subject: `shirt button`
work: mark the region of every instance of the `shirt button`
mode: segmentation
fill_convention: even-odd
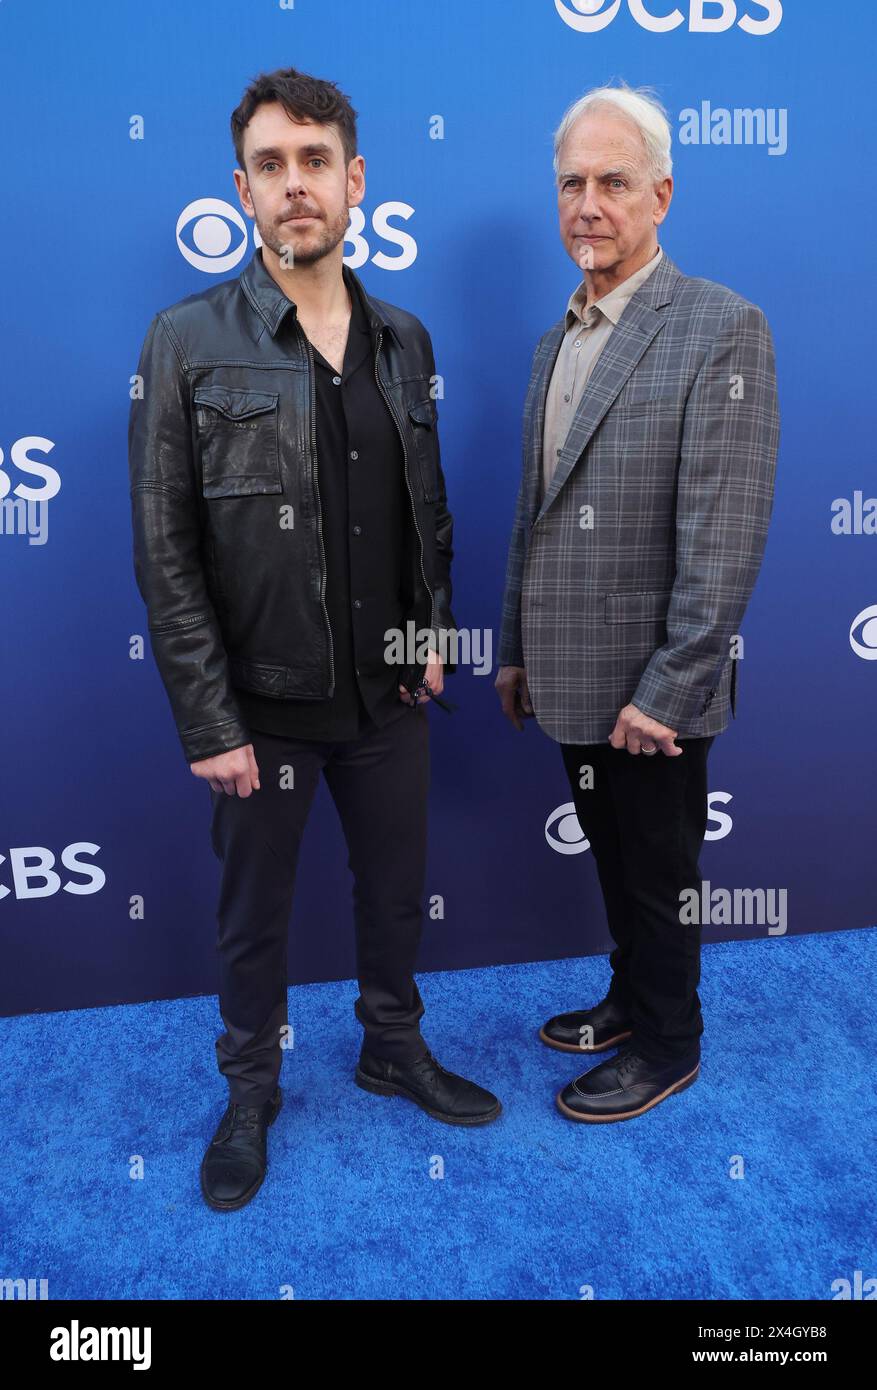
[[[361,608],[362,605],[360,600],[356,599],[353,602],[353,606],[357,609]]]
[[[352,450],[350,453],[350,458],[355,461],[359,456],[357,450]]]
[[[581,346],[581,341],[580,339],[575,341],[574,345],[577,349]]]
[[[565,394],[563,399],[567,402],[569,402],[570,398],[570,394]]]
[[[358,524],[353,527],[353,534],[359,536],[361,533],[361,528]]]
[[[338,374],[333,377],[333,383],[337,386],[341,384],[341,378]]]

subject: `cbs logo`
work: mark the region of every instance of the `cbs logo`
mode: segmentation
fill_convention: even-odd
[[[100,852],[100,846],[91,842],[73,842],[61,851],[61,864],[68,870],[86,880],[85,882],[72,880],[62,883],[61,877],[54,867],[56,860],[51,850],[36,845],[9,849],[9,859],[13,890],[0,882],[0,899],[7,897],[13,891],[17,900],[50,897],[60,890],[75,895],[87,895],[100,891],[106,881],[106,875],[99,866],[81,861],[79,855],[94,855]],[[0,853],[0,864],[5,863],[5,856]]]
[[[56,496],[61,486],[61,475],[51,466],[29,457],[29,450],[35,450],[47,454],[56,446],[53,440],[40,436],[24,436],[14,441],[10,449],[10,462],[21,472],[32,475],[42,480],[42,486],[38,488],[19,482],[13,489],[10,477],[4,467],[5,453],[0,447],[0,500],[5,499],[10,493],[26,502],[46,502]]]
[[[856,655],[863,659],[872,661],[877,660],[877,605],[871,605],[864,609],[853,619],[849,632],[849,642]]]
[[[247,222],[239,210],[223,199],[201,198],[190,203],[181,212],[176,225],[176,240],[179,251],[192,267],[209,274],[224,274],[231,270],[243,259],[248,247]],[[411,235],[392,223],[391,218],[407,220],[414,214],[414,207],[399,201],[389,201],[379,205],[372,214],[371,230],[375,236],[400,249],[392,255],[378,249],[372,255],[366,233],[366,218],[361,206],[350,208],[350,220],[344,241],[354,248],[343,259],[354,271],[369,261],[383,270],[403,270],[412,265],[417,256],[417,243]],[[261,246],[261,238],[254,225],[253,235],[255,247]]]
[[[549,846],[558,853],[565,855],[575,855],[590,849],[590,842],[584,835],[577,817],[574,802],[568,802],[554,809],[548,817],[544,827],[545,838]],[[705,841],[724,839],[733,829],[733,818],[726,812],[717,808],[722,805],[727,805],[733,798],[731,793],[716,791],[708,794],[707,804],[709,824],[705,834]]]
[[[760,17],[745,13],[738,18],[742,6],[735,0],[688,0],[688,31],[694,33],[720,33],[728,31],[736,25],[747,33],[760,36],[772,33],[779,27],[783,17],[782,0],[745,0],[749,7],[765,14]],[[622,0],[555,0],[555,9],[566,25],[580,33],[596,33],[608,27],[619,14]],[[655,16],[646,7],[646,0],[627,0],[628,11],[639,26],[654,33],[667,32],[677,29],[686,22],[686,15],[678,8],[667,15]]]

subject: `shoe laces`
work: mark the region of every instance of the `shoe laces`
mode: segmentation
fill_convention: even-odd
[[[443,1067],[439,1064],[430,1051],[427,1051],[411,1065],[411,1070],[417,1074],[420,1078],[429,1084],[436,1086],[440,1073],[448,1074]]]
[[[641,1059],[632,1047],[627,1047],[620,1050],[615,1059],[618,1077],[621,1081],[634,1070]]]
[[[242,1103],[235,1103],[231,1119],[231,1126],[229,1138],[233,1138],[236,1134],[253,1132],[257,1130],[261,1106],[249,1106]]]

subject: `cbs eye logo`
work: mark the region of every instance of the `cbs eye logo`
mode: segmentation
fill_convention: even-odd
[[[548,817],[544,830],[546,840],[550,847],[560,854],[568,855],[582,853],[590,848],[590,843],[584,835],[577,817],[574,802],[569,802],[558,807]]]
[[[863,610],[854,618],[849,631],[849,638],[853,651],[864,660],[877,660],[877,604],[870,606]],[[856,628],[861,628],[857,636]]]
[[[226,201],[215,198],[202,198],[191,202],[181,213],[176,224],[176,240],[180,252],[192,266],[209,274],[222,274],[234,268],[242,258],[247,248],[248,237],[246,223],[239,211]],[[235,239],[233,228],[239,233],[237,244],[232,246]]]
[[[688,28],[690,32],[718,33],[727,31],[735,25],[749,33],[759,36],[771,33],[779,27],[783,17],[782,0],[750,0],[757,9],[767,12],[766,17],[757,19],[745,15],[738,20],[738,5],[735,0],[688,0]],[[570,28],[582,33],[594,33],[604,30],[617,16],[621,7],[621,0],[614,0],[604,9],[605,0],[554,0],[557,13]],[[680,9],[675,9],[668,15],[656,16],[647,11],[645,0],[626,0],[632,17],[640,27],[653,32],[666,32],[674,30],[685,23],[685,16]],[[704,8],[708,5],[721,8],[721,15],[704,15]]]
[[[190,203],[181,212],[176,225],[176,240],[179,251],[193,267],[208,274],[223,274],[233,269],[244,257],[248,246],[247,223],[238,209],[224,200],[216,198],[201,198]],[[344,242],[353,248],[343,259],[354,270],[369,261],[384,270],[405,270],[417,259],[418,245],[411,235],[390,222],[391,216],[406,220],[414,214],[414,207],[400,201],[390,201],[376,207],[372,215],[372,230],[381,239],[399,248],[398,254],[389,255],[380,249],[372,255],[365,234],[365,217],[361,206],[352,207]],[[253,234],[255,247],[262,245],[258,230],[254,225]]]
[[[555,0],[555,6],[559,15],[568,26],[580,32],[594,33],[606,28],[616,17],[620,9],[621,0],[616,0],[602,13],[603,0],[570,0],[571,9],[564,5],[561,0]]]

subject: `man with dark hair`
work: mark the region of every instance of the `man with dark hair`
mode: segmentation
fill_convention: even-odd
[[[439,1066],[418,1029],[424,1009],[413,974],[422,925],[429,759],[427,700],[441,695],[444,669],[433,640],[425,666],[415,655],[402,667],[388,661],[387,633],[451,631],[452,526],[439,454],[431,337],[416,316],[369,295],[342,258],[350,208],[365,197],[364,158],[356,152],[356,113],[336,86],[289,69],[256,78],[231,118],[238,195],[263,240],[241,275],[157,313],[148,330],[139,366],[144,399],[132,402],[129,443],[135,574],[148,611],[151,644],[191,771],[211,787],[213,847],[223,866],[219,908],[220,1010],[226,1030],[215,1045],[230,1100],[200,1168],[203,1197],[215,1210],[239,1209],[259,1191],[267,1165],[267,1128],[281,1108],[279,1076],[287,1017],[286,942],[300,841],[321,771],[340,815],[353,873],[359,995],[354,1009],[366,1035],[354,1079],[366,1091],[409,1098],[435,1118],[458,1125],[485,1123],[501,1112],[495,1095]]]

